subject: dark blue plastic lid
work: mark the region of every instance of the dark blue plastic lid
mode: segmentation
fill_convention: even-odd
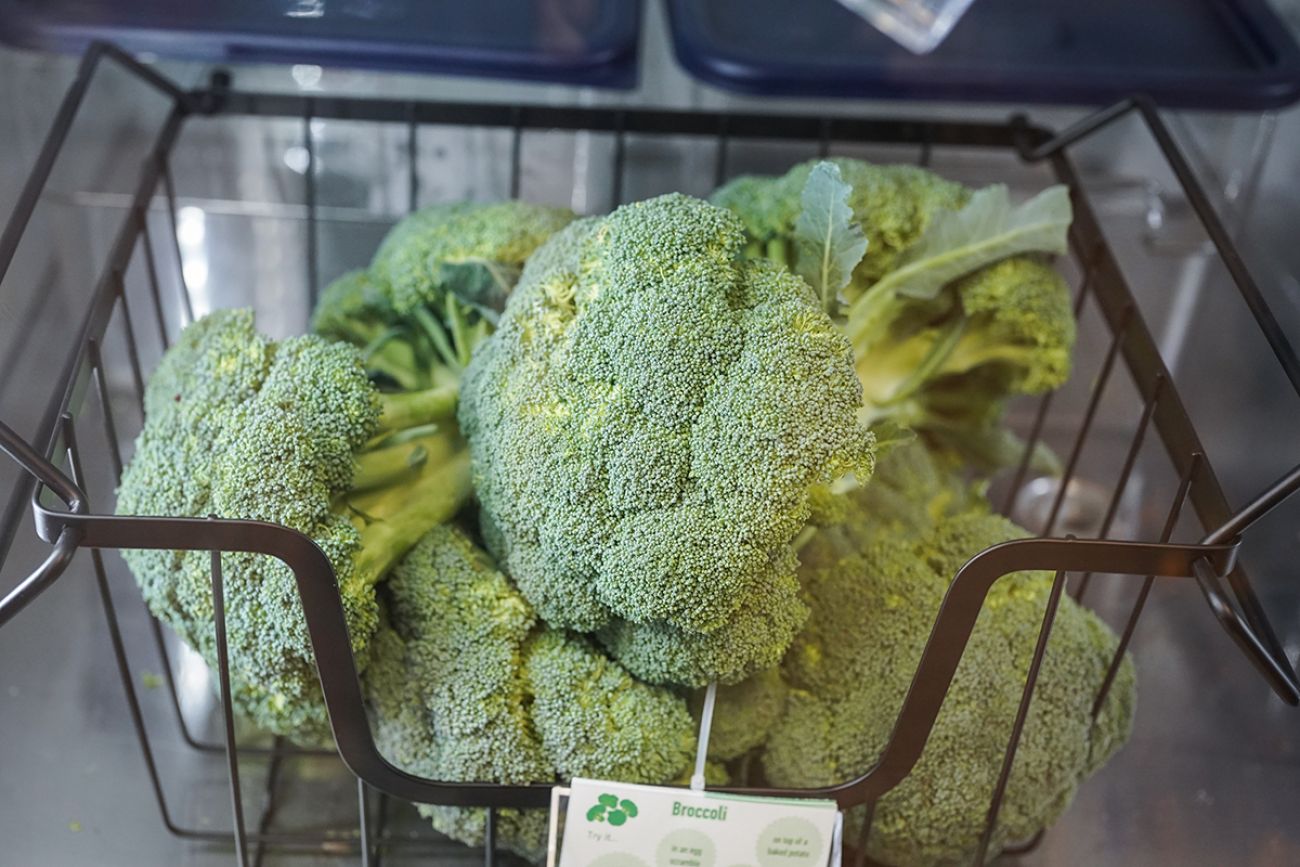
[[[1262,0],[977,0],[942,44],[928,56],[914,56],[834,0],[667,0],[677,56],[685,67],[700,78],[724,88],[756,94],[1100,105],[1141,91],[1165,106],[1239,111],[1278,108],[1300,99],[1300,51],[1283,23]]]
[[[21,47],[80,52],[93,40],[109,40],[131,52],[202,61],[301,63],[522,79],[580,85],[629,88],[636,84],[641,0],[335,0],[45,0],[0,0],[0,41]]]

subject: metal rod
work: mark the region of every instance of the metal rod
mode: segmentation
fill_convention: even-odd
[[[32,441],[42,444],[46,454],[55,454],[54,440],[60,417],[72,408],[72,399],[87,376],[86,363],[87,340],[102,338],[116,299],[107,281],[108,271],[116,267],[124,268],[130,258],[136,234],[131,226],[123,225],[117,234],[110,250],[107,268],[101,275],[91,295],[91,302],[80,323],[75,340],[57,380],[62,387],[53,389]],[[0,564],[6,559],[26,505],[34,489],[34,477],[40,477],[41,473],[29,470],[13,487],[0,519]],[[175,106],[159,129],[154,142],[154,152],[163,151],[174,142],[184,114]],[[156,187],[158,177],[155,164],[146,163],[135,190],[137,200],[147,198]],[[52,556],[46,566],[64,558]]]
[[[1109,504],[1098,533],[1098,538],[1104,539],[1108,537],[1129,480],[1144,441],[1145,435],[1166,380],[1162,374],[1157,376],[1156,385],[1151,395],[1146,401]],[[1093,573],[1085,572],[1081,578],[1074,596],[1075,601],[1081,603],[1085,595]]]
[[[111,280],[117,291],[119,305],[121,309],[125,341],[133,384],[138,403],[142,408],[144,404],[145,386],[138,346],[126,292],[123,273],[120,269],[114,269],[111,273]]]
[[[723,114],[719,116],[716,138],[716,147],[713,184],[715,188],[721,186],[727,178],[727,172],[729,141],[729,128],[727,115]]]
[[[1216,567],[1199,559],[1193,565],[1197,584],[1205,600],[1220,624],[1255,667],[1266,679],[1277,696],[1291,706],[1300,705],[1300,679],[1286,654],[1275,653],[1261,638],[1259,633],[1246,623],[1232,606],[1222,588]]]
[[[281,749],[284,739],[277,735],[273,740],[264,786],[262,810],[257,823],[257,833],[259,838],[269,830],[275,811],[275,794],[284,755]],[[255,867],[261,867],[267,846],[264,840],[258,839],[255,843],[253,863]]]
[[[521,185],[522,125],[523,121],[522,108],[515,106],[512,111],[511,151],[510,158],[510,198],[515,199],[519,197]]]
[[[371,855],[370,824],[368,814],[367,793],[364,781],[357,778],[357,792],[359,820],[360,854],[362,867],[371,867]]]
[[[1132,312],[1131,306],[1119,329],[1114,332],[1111,344],[1090,394],[1090,398],[1063,473],[1058,485],[1055,497],[1043,530],[1042,535],[1051,535],[1066,493],[1075,471],[1114,365],[1129,317]]]
[[[1222,525],[1206,535],[1203,540],[1203,544],[1218,544],[1224,541],[1235,538],[1291,496],[1300,485],[1300,465],[1299,464],[1263,491]]]
[[[719,112],[646,108],[619,108],[525,104],[416,101],[415,118],[423,125],[437,125],[510,128],[517,124],[526,130],[574,130],[592,132],[615,132],[619,111],[626,113],[625,131],[634,134],[715,136]],[[885,144],[918,144],[928,136],[934,146],[957,146],[987,149],[1005,149],[1015,146],[1023,134],[1003,121],[919,121],[911,119],[832,115],[837,139]],[[314,102],[316,118],[395,123],[405,123],[410,115],[411,100],[293,93],[261,93],[233,90],[223,96],[222,115],[301,117],[305,101]],[[727,112],[729,137],[816,142],[826,115]],[[1046,130],[1029,129],[1036,139],[1048,138]]]
[[[180,106],[183,94],[178,88],[140,65],[128,56],[102,42],[91,43],[80,62],[73,81],[60,104],[50,128],[37,154],[37,159],[25,182],[3,231],[0,235],[0,282],[6,276],[20,242],[34,212],[101,60],[105,55],[109,56],[152,83],[161,82],[163,87]]]
[[[868,846],[877,802],[873,799],[862,805],[863,817],[863,823],[858,836],[855,860],[855,867],[864,867],[868,859]]]
[[[1144,579],[1126,621],[1115,650],[1092,707],[1091,714],[1094,720],[1098,717],[1120,668],[1154,583],[1155,576],[1148,574]],[[1160,537],[1160,542],[1167,542],[1171,537],[1189,492],[1192,480],[1200,463],[1200,456],[1196,455],[1182,477],[1166,518]]]
[[[372,867],[381,867],[384,853],[384,849],[382,844],[386,837],[389,815],[389,809],[390,799],[386,793],[380,791],[379,796],[378,816],[376,837],[381,843],[377,846]]]
[[[235,734],[224,604],[224,592],[221,565],[221,551],[213,550],[211,554],[211,581],[219,680],[228,773],[230,782],[237,863],[242,867],[247,866],[247,846]]]
[[[1300,395],[1300,361],[1289,339],[1274,315],[1202,185],[1149,97],[1139,95],[1121,101],[1085,119],[1058,135],[1031,147],[1021,145],[1021,156],[1028,161],[1035,161],[1060,154],[1065,148],[1134,110],[1139,113],[1205,230],[1243,299],[1246,303],[1296,393]]]
[[[496,867],[496,834],[497,814],[495,808],[490,807],[486,809],[485,818],[484,859],[485,867]]]
[[[626,136],[624,126],[624,114],[620,110],[616,117],[616,125],[614,141],[613,164],[611,184],[611,209],[621,205],[623,196],[626,153]]]
[[[310,304],[314,309],[320,288],[318,284],[316,190],[316,166],[313,121],[315,114],[315,101],[310,99],[305,103],[303,117],[303,136],[307,161],[304,173],[304,195],[307,208],[306,243],[308,294]]]
[[[148,735],[126,652],[101,552],[93,549],[91,555],[93,569],[118,673],[146,770],[164,826],[173,834],[179,830],[172,820]],[[81,484],[84,478],[73,420],[69,414],[61,418],[61,431],[69,460],[69,467],[75,482]]]
[[[123,467],[116,429],[111,410],[109,393],[102,362],[98,341],[90,340],[88,346],[93,378],[100,398],[106,437],[109,445],[109,452],[115,481],[120,482]]]
[[[981,865],[985,862],[1009,779],[1019,742],[1026,720],[1065,582],[1065,571],[1057,571],[1052,586],[1026,681],[989,809],[974,862]]]
[[[184,261],[181,251],[175,189],[170,169],[169,160],[165,157],[160,157],[163,185],[168,207],[168,212],[172,230],[171,234],[177,266],[178,286],[184,317],[182,326],[192,323],[196,319],[191,296],[184,271]]]
[[[408,103],[407,138],[406,145],[408,164],[408,212],[412,213],[417,210],[419,197],[418,142],[419,125],[415,119],[413,103]]]
[[[1300,396],[1300,361],[1286,333],[1276,318],[1246,265],[1244,260],[1188,162],[1160,117],[1155,105],[1146,96],[1139,96],[1133,101],[1206,231],[1238,290],[1254,317],[1296,393]]]
[[[154,250],[148,226],[147,211],[142,209],[139,213],[140,227],[140,235],[144,248],[147,279],[162,349],[166,351],[170,345],[162,302]]]

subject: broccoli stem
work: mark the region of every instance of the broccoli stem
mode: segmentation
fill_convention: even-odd
[[[360,453],[357,457],[351,488],[355,492],[365,491],[391,484],[402,479],[424,464],[428,458],[428,449],[418,440]]]
[[[468,331],[468,324],[463,307],[452,294],[447,294],[445,302],[445,317],[451,331],[451,337],[458,365],[461,369],[468,365],[472,348]]]
[[[882,289],[878,286],[872,286],[849,305],[845,330],[856,356],[861,357],[885,331],[889,321],[888,313],[897,302],[894,293],[887,288]]]
[[[886,402],[888,404],[900,402],[909,398],[928,383],[933,376],[939,371],[952,354],[964,335],[968,319],[963,314],[952,318],[938,334],[926,355],[897,386]]]
[[[766,242],[765,253],[766,257],[771,260],[786,267],[790,266],[790,262],[788,246],[784,238],[777,237],[771,239]]]
[[[364,345],[362,352],[365,366],[369,375],[381,374],[392,380],[404,390],[412,391],[428,387],[427,377],[423,375],[415,348],[405,340],[401,329],[388,329]]]
[[[446,459],[427,462],[416,481],[388,491],[368,508],[357,508],[369,521],[360,529],[361,547],[355,562],[356,575],[367,584],[374,585],[429,531],[454,517],[471,492],[469,449],[462,447]]]
[[[421,391],[390,393],[380,393],[380,405],[379,432],[390,432],[451,418],[455,415],[459,390],[457,385],[448,384]]]
[[[412,312],[412,316],[426,333],[444,364],[454,368],[459,366],[458,357],[449,338],[446,330],[433,314],[426,307],[418,306]]]

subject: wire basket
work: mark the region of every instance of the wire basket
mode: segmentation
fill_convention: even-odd
[[[160,250],[181,264],[173,154],[182,127],[214,117],[285,118],[301,122],[305,284],[314,293],[320,267],[316,119],[397,125],[406,129],[408,203],[414,209],[422,183],[416,149],[422,131],[433,126],[492,128],[509,136],[509,193],[520,193],[522,152],[529,133],[554,130],[601,135],[608,143],[610,204],[619,204],[636,176],[628,161],[633,142],[686,136],[711,153],[713,182],[722,183],[742,142],[780,142],[822,155],[860,147],[903,148],[923,165],[945,151],[996,153],[1037,165],[1071,188],[1075,217],[1069,236],[1077,316],[1092,310],[1102,324],[1095,375],[1079,395],[1081,414],[1065,424],[1064,475],[1047,489],[1040,537],[998,545],[975,556],[955,576],[887,745],[872,770],[836,786],[804,790],[734,789],[730,791],[835,799],[843,807],[873,804],[906,777],[922,752],[989,587],[1001,576],[1023,570],[1048,570],[1056,575],[986,821],[982,849],[989,846],[1059,598],[1067,591],[1067,575],[1080,575],[1071,592],[1082,602],[1093,574],[1115,574],[1133,588],[1122,614],[1119,645],[1093,711],[1099,711],[1157,577],[1180,580],[1184,592],[1197,594],[1282,701],[1300,704],[1300,684],[1237,557],[1243,531],[1300,485],[1299,467],[1234,514],[1072,163],[1071,148],[1133,112],[1142,119],[1291,383],[1300,392],[1300,364],[1204,193],[1150,102],[1139,97],[1108,108],[1056,136],[1020,117],[996,123],[455,103],[241,92],[219,71],[205,88],[187,91],[109,45],[97,44],[85,56],[0,241],[0,279],[7,272],[92,80],[110,62],[168,101],[169,108],[144,159],[119,230],[88,297],[80,331],[31,446],[0,423],[0,446],[25,471],[0,520],[0,565],[30,504],[40,537],[52,547],[46,560],[0,602],[0,627],[63,574],[79,549],[89,549],[122,687],[166,830],[183,838],[232,845],[241,865],[279,847],[358,855],[365,865],[390,848],[437,845],[431,836],[414,838],[387,832],[387,799],[486,808],[484,858],[493,865],[497,808],[548,806],[551,786],[439,782],[409,775],[385,761],[373,741],[330,563],[309,538],[278,525],[247,521],[114,516],[101,495],[91,505],[81,444],[89,436],[86,394],[96,393],[113,475],[121,473],[120,418],[142,410],[145,377],[139,328],[155,329],[163,349],[175,335],[166,317]],[[287,746],[251,747],[237,740],[229,690],[221,567],[222,552],[254,552],[278,557],[294,571],[340,758],[357,777],[358,820],[353,828],[309,832],[276,830],[272,823],[276,771],[288,757],[323,754]],[[192,750],[225,758],[233,804],[232,829],[223,831],[180,825],[156,759],[158,735],[145,724],[101,550],[157,547],[211,552],[223,739],[203,741],[185,725],[167,642],[157,619],[148,621],[181,737]],[[1121,445],[1118,475],[1102,496],[1103,516],[1088,539],[1057,538],[1085,446],[1094,434],[1115,369],[1121,364],[1132,379],[1134,427]],[[1163,505],[1163,530],[1150,541],[1108,540],[1139,458],[1154,433],[1177,483]],[[1007,512],[1030,477],[1030,455],[1060,414],[1051,393],[1029,407],[1026,453],[1004,486]],[[265,807],[255,823],[245,819],[240,762],[269,761]],[[101,350],[111,329],[120,330],[129,363],[130,387],[124,393],[110,388]],[[180,270],[174,277],[183,322],[195,318],[190,288]],[[1172,543],[1179,520],[1194,517],[1199,542]],[[150,227],[149,213],[157,208],[165,215],[166,233]],[[127,298],[145,299],[147,310],[130,309]],[[140,286],[129,285],[128,272],[144,277]],[[860,845],[854,863],[867,863]]]

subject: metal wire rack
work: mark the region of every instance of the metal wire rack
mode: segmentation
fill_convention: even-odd
[[[388,763],[374,746],[330,563],[309,538],[278,525],[239,520],[117,517],[87,495],[80,443],[87,392],[97,393],[112,470],[119,475],[123,464],[113,392],[108,385],[101,349],[110,326],[122,330],[130,365],[132,397],[142,407],[145,377],[125,277],[133,263],[143,267],[153,323],[164,348],[171,338],[164,311],[158,244],[179,245],[171,155],[183,125],[216,115],[294,118],[301,120],[308,287],[318,286],[317,178],[314,118],[405,124],[410,155],[408,185],[413,206],[420,183],[415,153],[419,131],[428,124],[498,128],[510,134],[510,192],[518,194],[524,133],[535,130],[588,131],[612,137],[612,200],[623,200],[629,136],[695,136],[713,142],[715,182],[725,180],[734,142],[759,139],[806,143],[823,155],[849,143],[909,146],[927,163],[938,148],[1012,152],[1025,162],[1044,164],[1071,189],[1075,215],[1069,242],[1078,275],[1076,315],[1093,305],[1109,335],[1040,537],[998,545],[977,555],[957,572],[886,747],[872,770],[838,785],[808,790],[736,789],[732,791],[834,798],[843,807],[868,805],[868,816],[853,864],[863,865],[872,804],[904,779],[921,754],[986,594],[998,577],[1021,570],[1049,570],[1056,575],[984,828],[981,861],[990,843],[1066,575],[1081,574],[1072,595],[1083,601],[1093,573],[1122,575],[1136,587],[1126,610],[1118,649],[1093,707],[1098,713],[1157,577],[1193,583],[1215,618],[1284,702],[1300,704],[1300,683],[1237,557],[1244,531],[1300,485],[1298,467],[1237,512],[1231,509],[1070,159],[1072,147],[1131,113],[1141,117],[1290,382],[1300,394],[1300,362],[1152,103],[1138,97],[1113,106],[1056,135],[1019,117],[992,123],[454,103],[240,92],[221,71],[202,89],[186,90],[111,46],[97,43],[85,56],[0,240],[0,280],[7,273],[97,69],[113,62],[171,105],[145,157],[126,214],[87,303],[74,346],[55,385],[32,446],[0,422],[0,446],[25,472],[0,519],[0,561],[2,565],[29,503],[41,538],[52,547],[46,560],[0,602],[0,628],[63,574],[79,549],[88,548],[121,683],[163,824],[178,837],[232,846],[241,865],[276,847],[359,854],[362,864],[376,863],[384,850],[431,842],[387,833],[387,799],[486,808],[484,862],[494,865],[496,810],[505,807],[547,807],[551,786],[440,782],[411,776]],[[278,768],[287,757],[334,754],[300,750],[279,742],[262,749],[237,743],[229,689],[221,565],[222,552],[255,552],[278,557],[293,570],[301,597],[339,755],[357,778],[358,821],[351,834],[276,831],[269,820]],[[234,826],[227,832],[179,825],[156,760],[155,734],[145,724],[101,550],[160,547],[211,552],[223,740],[217,744],[200,739],[185,725],[162,627],[149,620],[181,738],[193,750],[224,757],[230,782]],[[1139,414],[1096,539],[1053,538],[1065,496],[1118,363],[1126,368],[1139,397]],[[1148,433],[1154,428],[1178,482],[1159,538],[1145,542],[1106,540]],[[266,810],[250,828],[242,803],[241,760],[268,760]],[[1050,393],[1035,408],[1024,457],[1012,476],[1006,507],[1027,478],[1031,455],[1054,408]],[[1187,504],[1204,534],[1195,545],[1169,541]],[[145,216],[160,199],[170,222],[169,237],[157,238]],[[188,322],[195,313],[181,272],[179,304]]]

